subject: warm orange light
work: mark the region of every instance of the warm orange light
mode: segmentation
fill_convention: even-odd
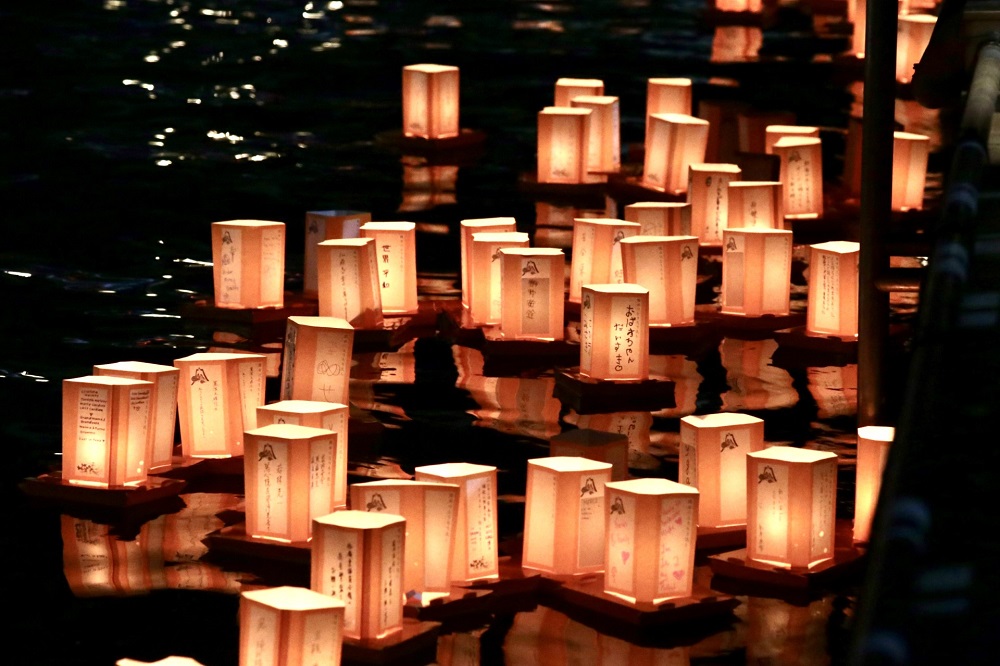
[[[336,666],[340,665],[344,627],[345,604],[340,600],[305,588],[283,586],[242,592],[239,610],[240,632],[240,666],[315,666]]]
[[[713,246],[722,245],[722,229],[729,225],[729,187],[731,182],[740,180],[742,171],[740,167],[734,164],[706,163],[690,164],[687,198],[691,208],[691,235],[697,236],[701,244]]]
[[[354,328],[342,318],[326,317],[292,316],[287,319],[281,382],[281,400],[311,400],[347,404],[349,400],[349,381],[354,335]]]
[[[772,315],[788,315],[790,308],[790,277],[792,258],[792,232],[787,230],[750,228],[738,229],[724,229],[723,265],[721,307],[723,313],[751,316]]]
[[[795,125],[795,114],[787,111],[773,111],[747,110],[736,113],[739,151],[753,153],[767,153],[765,135],[768,126],[782,126]]]
[[[901,211],[922,209],[926,179],[930,140],[928,136],[906,132],[896,131],[894,135],[892,193],[891,209]]]
[[[501,329],[504,337],[512,339],[559,340],[564,339],[565,255],[561,249],[549,248],[505,248],[500,251],[501,273]]]
[[[711,47],[710,62],[716,63],[737,62],[747,62],[756,60],[763,42],[763,30],[760,26],[717,25],[714,30]]]
[[[872,521],[879,497],[883,474],[889,450],[895,436],[895,428],[883,426],[866,426],[857,429],[857,457],[855,503],[853,542],[866,542],[870,541]]]
[[[367,328],[379,326],[383,322],[379,281],[376,262],[375,241],[371,237],[322,241],[316,248],[318,268],[318,300],[319,316],[343,318],[356,327]]]
[[[620,170],[621,159],[619,98],[614,96],[592,95],[578,95],[571,100],[571,107],[591,110],[589,126],[587,170],[594,173],[616,173]]]
[[[678,202],[638,202],[624,206],[624,220],[640,224],[639,235],[660,236],[684,236],[692,234],[691,213],[691,204]]]
[[[782,182],[777,181],[733,181],[728,184],[728,223],[723,228],[748,228],[781,229],[785,228]]]
[[[822,147],[820,138],[782,137],[773,145],[772,152],[780,158],[780,179],[782,184],[784,216],[788,218],[797,219],[809,219],[821,216],[823,211]]]
[[[928,45],[937,20],[936,16],[929,14],[906,14],[898,16],[898,27],[896,57],[896,80],[901,83],[908,83],[912,80],[915,64],[919,62]]]
[[[842,240],[810,245],[809,276],[807,307],[807,332],[856,339],[858,334],[858,302],[859,276],[858,272],[860,244]]]
[[[429,139],[440,139],[458,136],[460,130],[459,119],[460,95],[458,67],[433,64],[418,64],[402,67],[403,129],[405,136]]]
[[[624,279],[619,241],[624,238],[639,234],[641,228],[640,224],[617,219],[601,218],[578,218],[574,220],[568,300],[578,304],[581,300],[581,289],[584,284],[593,283],[621,283]]]
[[[611,464],[611,481],[625,480],[628,475],[628,435],[580,427],[562,432],[550,438],[549,443],[550,455],[554,457],[580,457]]]
[[[318,291],[318,281],[316,247],[322,241],[335,239],[356,238],[360,237],[360,226],[371,220],[371,213],[347,210],[307,211],[305,221],[305,242],[303,280],[303,292],[308,295],[315,295]]]
[[[762,10],[762,4],[761,0],[715,0],[715,6],[717,10],[731,12],[745,12],[760,13]]]
[[[462,304],[466,307],[470,306],[469,256],[471,251],[472,237],[473,233],[490,232],[516,232],[516,220],[512,217],[495,217],[489,218],[463,219],[460,223],[461,282],[462,294]]]
[[[649,374],[649,289],[633,284],[589,284],[582,287],[580,346],[580,374],[597,380],[630,381],[645,381]]]
[[[819,127],[811,126],[787,125],[774,124],[765,126],[764,147],[765,154],[773,154],[775,145],[781,138],[820,138]]]
[[[692,115],[692,80],[688,78],[649,78],[647,82],[646,115],[647,119],[652,114],[671,114]]]
[[[606,182],[606,176],[588,173],[588,163],[590,152],[590,126],[593,110],[582,108],[573,108],[568,107],[546,107],[539,112],[537,118],[537,179],[538,183],[571,184]]]
[[[555,84],[554,107],[570,107],[572,101],[576,96],[583,95],[599,96],[604,95],[604,84],[602,80],[594,79],[562,78],[558,78]]]
[[[362,237],[374,239],[379,278],[383,314],[415,314],[418,310],[417,276],[416,267],[416,225],[412,222],[368,222],[360,227]]]
[[[474,324],[499,325],[501,318],[501,289],[502,269],[501,250],[505,248],[526,248],[529,244],[529,234],[522,232],[485,232],[473,233],[470,251],[469,276],[469,285],[470,299],[469,314]]]
[[[851,21],[853,22],[852,41],[850,52],[858,58],[863,58],[865,54],[866,38],[867,0],[848,0],[848,11],[852,16]]]
[[[234,220],[212,223],[212,249],[215,305],[220,308],[243,309],[282,307],[284,302],[285,223],[279,222],[253,220]]]
[[[688,184],[688,169],[691,164],[704,162],[708,143],[709,122],[689,115],[673,114],[651,114],[649,118],[649,128],[645,140],[645,156],[642,180],[642,186],[658,191],[677,194],[686,192]]]
[[[126,658],[120,659],[115,662],[115,666],[204,666],[199,662],[189,657],[175,656],[169,656],[154,662],[146,662]]]
[[[620,240],[625,282],[639,285],[649,290],[649,325],[658,327],[679,326],[693,324],[695,319],[695,296],[697,284],[698,238],[694,236],[634,236]]]

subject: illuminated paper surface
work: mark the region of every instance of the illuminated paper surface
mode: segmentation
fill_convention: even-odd
[[[376,259],[375,240],[371,238],[325,240],[316,246],[318,269],[318,316],[342,318],[357,328],[369,328],[379,326],[382,322],[381,290]]]
[[[694,236],[634,236],[620,241],[625,282],[643,286],[649,290],[649,326],[675,326],[693,324],[695,319],[695,299],[697,283],[698,238]]]
[[[691,164],[704,162],[708,143],[709,122],[689,115],[675,114],[650,114],[648,118],[648,128],[645,144],[645,154],[642,181],[643,186],[660,192],[677,193],[686,192],[688,184],[688,169]]]
[[[473,233],[488,232],[516,232],[516,220],[512,217],[495,217],[493,218],[485,218],[465,219],[460,222],[461,281],[462,291],[462,302],[465,307],[469,307],[470,303],[469,256],[471,251],[472,237]]]
[[[431,139],[449,138],[458,136],[460,129],[459,122],[460,90],[459,83],[460,75],[458,67],[433,64],[417,64],[402,67],[403,126],[404,136]]]
[[[349,377],[355,328],[343,319],[331,317],[292,316],[287,319],[281,383],[281,400],[305,400],[331,402],[345,404],[349,403]]]
[[[845,241],[831,241],[810,246],[809,281],[807,304],[807,332],[855,339],[858,334],[858,299],[859,277],[858,270],[860,250],[860,243]]]
[[[507,248],[526,248],[529,244],[529,234],[521,232],[473,232],[470,251],[469,278],[469,290],[470,294],[469,313],[474,324],[499,324],[501,319],[501,299],[502,259],[501,250]]]
[[[692,234],[691,215],[691,207],[690,203],[672,202],[637,202],[624,206],[624,220],[631,222],[638,223],[640,227],[639,235],[658,236],[684,236]]]
[[[750,228],[736,229],[724,229],[722,292],[722,312],[749,316],[774,315],[788,315],[790,307],[790,279],[792,256],[792,232],[787,230]]]
[[[343,637],[344,603],[336,598],[304,588],[283,586],[246,591],[241,594],[239,618],[240,624],[240,666],[337,666],[340,662]]]
[[[418,303],[416,262],[416,225],[412,222],[368,222],[360,227],[362,237],[375,239],[375,245],[383,314],[412,314],[418,311]]]
[[[285,223],[259,220],[233,220],[211,223],[215,305],[222,308],[245,309],[284,306],[284,259]]]
[[[690,231],[683,235],[696,235],[703,245],[722,245],[722,230],[729,225],[729,184],[741,178],[742,170],[736,164],[708,163],[693,163],[689,168],[687,198],[691,208],[691,222]],[[680,234],[663,234],[667,235],[682,235]]]
[[[560,248],[504,248],[500,251],[501,273],[501,312],[500,323],[504,338],[546,340],[562,340],[564,336],[565,254]]]
[[[303,282],[303,292],[308,295],[318,294],[318,281],[316,247],[320,242],[335,239],[358,238],[360,234],[360,225],[371,221],[371,213],[349,210],[307,211],[305,219],[305,240]]]
[[[640,234],[641,224],[608,218],[578,218],[574,220],[570,272],[570,279],[568,301],[576,303],[581,303],[581,289],[583,285],[594,283],[606,284],[623,282],[624,278],[619,243],[621,239]]]
[[[608,285],[592,284],[582,287],[580,346],[581,351],[580,374],[597,380],[640,381],[648,379],[649,335],[648,331],[649,289],[633,284]]]

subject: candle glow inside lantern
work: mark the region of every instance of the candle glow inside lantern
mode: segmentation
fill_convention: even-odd
[[[626,480],[628,473],[628,436],[622,433],[608,432],[581,427],[562,432],[549,439],[550,457],[580,457],[611,464],[611,481]]]
[[[781,567],[808,568],[833,558],[834,552],[837,458],[836,454],[787,446],[774,446],[761,451],[747,454],[747,558]]]
[[[303,279],[303,293],[313,295],[318,294],[318,281],[316,248],[319,243],[328,240],[360,237],[360,226],[371,221],[371,213],[351,210],[324,210],[306,212],[305,224],[306,225]]]
[[[611,464],[578,457],[548,457],[528,460],[522,567],[559,575],[572,575],[597,572],[604,570],[605,527],[604,508],[605,484],[611,481]]]
[[[858,428],[857,443],[857,461],[853,542],[866,542],[870,540],[872,522],[879,497],[883,474],[890,446],[895,436],[895,428],[883,426],[867,426]]]
[[[697,283],[698,240],[697,236],[635,236],[621,240],[621,247],[625,282],[640,285],[649,290],[649,326],[662,327],[690,325],[695,322],[695,299]]]
[[[622,220],[603,218],[576,218],[574,222],[568,300],[575,303],[581,302],[582,286],[589,283],[620,283],[624,281],[621,253],[620,240],[638,234],[642,228],[640,224]]]
[[[580,375],[597,380],[624,381],[646,381],[649,375],[649,289],[633,284],[589,284],[582,287],[580,346]]]
[[[688,184],[688,170],[691,163],[704,163],[708,144],[709,122],[689,115],[675,114],[650,114],[648,130],[645,141],[645,153],[643,173],[641,182],[642,186],[658,191],[677,194],[686,192]]]
[[[354,335],[354,328],[344,319],[329,317],[293,316],[287,319],[281,382],[281,400],[312,400],[347,404],[349,400],[349,381]]]
[[[115,662],[115,666],[204,666],[199,662],[189,657],[177,656],[169,656],[154,662],[147,662],[135,660],[127,658],[120,659]]]
[[[853,24],[851,51],[857,58],[862,58],[865,56],[866,36],[867,0],[847,0],[849,13],[854,17],[850,20]]]
[[[469,281],[470,301],[469,314],[475,324],[495,325],[500,323],[502,305],[501,301],[502,259],[501,250],[507,248],[527,248],[529,244],[529,234],[522,232],[479,232],[472,235],[469,270]]]
[[[715,0],[715,6],[718,11],[733,12],[740,12],[761,13],[762,9],[762,0]]]
[[[822,150],[820,138],[783,137],[773,145],[773,153],[780,157],[780,179],[782,183],[784,216],[789,218],[798,219],[809,219],[819,217],[823,209]]]
[[[722,228],[748,228],[781,229],[785,228],[784,199],[782,183],[778,181],[733,181],[728,184],[728,223]]]
[[[150,449],[146,456],[147,468],[150,471],[172,465],[175,439],[175,430],[177,410],[179,370],[175,367],[149,363],[128,361],[94,366],[93,371],[95,376],[116,376],[152,382],[150,436]]]
[[[820,138],[819,128],[814,126],[784,125],[779,125],[778,124],[765,126],[764,149],[765,154],[774,154],[774,146],[780,139],[787,138]]]
[[[383,314],[415,314],[418,310],[417,276],[416,261],[416,225],[412,222],[370,222],[363,225],[360,229],[362,237],[375,239],[375,247]]]
[[[429,139],[444,139],[458,136],[460,131],[459,118],[460,96],[458,67],[434,64],[414,64],[402,68],[403,130],[405,136]]]
[[[62,479],[73,484],[99,487],[134,486],[144,483],[148,478],[147,460],[152,412],[153,382],[129,378],[93,375],[62,380]]]
[[[923,208],[923,203],[929,152],[930,140],[928,136],[913,133],[896,131],[894,135],[893,152],[893,171],[891,208],[896,211],[919,210]]]
[[[896,71],[896,80],[901,83],[908,83],[912,81],[915,63],[919,62],[928,45],[937,20],[936,16],[929,14],[906,14],[898,16],[897,30]]]
[[[318,316],[342,318],[357,328],[373,328],[383,323],[381,296],[374,238],[354,238],[328,240],[318,244],[316,249],[318,268]]]
[[[604,591],[634,603],[642,602],[659,604],[673,598],[691,597],[693,589],[694,558],[700,499],[698,489],[662,478],[646,478],[608,483],[605,493],[605,510],[607,526],[604,585]]]
[[[404,597],[403,578],[405,539],[405,519],[399,515],[353,510],[340,510],[314,520],[311,548],[311,589],[322,594],[330,595],[344,602],[344,637],[358,640],[382,638],[402,630]]]
[[[619,98],[614,96],[592,95],[578,95],[571,100],[571,107],[591,110],[589,126],[587,171],[594,173],[616,173],[620,170],[621,157],[620,134],[620,113]]]
[[[180,372],[178,398],[178,411],[181,433],[182,452],[184,457],[205,458],[219,458],[243,455],[243,432],[257,427],[256,408],[264,404],[265,360],[264,355],[233,353],[197,353],[173,361]]]
[[[600,96],[604,95],[604,81],[597,79],[559,78],[555,84],[554,107],[570,107],[572,100],[576,97],[581,95]]]
[[[402,480],[385,480],[351,485],[351,507],[356,510],[404,516],[406,528],[404,554],[403,589],[407,597],[414,596],[425,606],[430,600],[448,595],[451,588],[451,575],[454,553],[453,536],[457,530],[460,489],[457,484]]]
[[[544,107],[537,115],[537,183],[580,184],[606,182],[606,175],[588,173],[590,149],[590,125],[593,111],[587,107]]]
[[[504,338],[531,340],[562,340],[564,336],[565,254],[560,248],[519,248],[505,248],[500,251],[501,273],[501,327]]]
[[[490,218],[465,219],[460,222],[461,281],[462,293],[462,303],[467,309],[470,305],[470,299],[469,258],[471,252],[472,238],[473,234],[485,232],[516,232],[516,220],[512,217],[495,217]]]
[[[729,214],[729,188],[731,181],[740,181],[742,170],[737,164],[698,163],[690,165],[687,197],[691,208],[691,234],[698,237],[703,245],[719,246],[722,242],[722,229],[728,226]]]
[[[647,122],[650,115],[655,114],[669,114],[692,115],[693,108],[692,103],[692,80],[688,78],[648,78],[647,83],[646,110]]]
[[[240,635],[239,666],[338,666],[341,662],[345,608],[344,601],[305,588],[289,586],[282,586],[241,592],[239,611]]]
[[[856,339],[858,335],[858,304],[860,243],[842,240],[810,245],[809,276],[806,331],[810,333]]]
[[[764,423],[763,419],[740,413],[724,412],[711,414],[685,416],[680,421],[680,441],[678,465],[680,483],[698,489],[701,494],[698,524],[703,527],[716,528],[745,525],[747,520],[746,487],[747,454],[764,449]]]
[[[624,206],[624,219],[629,222],[639,223],[640,227],[639,235],[658,236],[686,236],[692,234],[691,210],[691,203],[671,202],[637,202]]]
[[[482,579],[494,579],[499,576],[498,561],[497,502],[497,467],[466,463],[444,463],[415,467],[415,480],[457,484],[460,488],[457,528],[454,533],[454,552],[451,576],[452,582],[466,582]]]
[[[764,315],[787,315],[790,310],[790,278],[792,258],[792,232],[788,230],[747,228],[739,229],[727,228],[723,233],[724,240],[721,309],[722,313],[756,317]]]
[[[280,222],[253,220],[234,220],[212,223],[212,249],[215,307],[232,309],[281,308],[284,304],[285,223]]]

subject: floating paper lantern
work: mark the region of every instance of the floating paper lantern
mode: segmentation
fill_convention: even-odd
[[[866,542],[870,540],[872,522],[880,493],[883,474],[890,446],[895,436],[895,428],[883,426],[866,426],[858,428],[857,441],[857,458],[854,523],[853,528],[853,542]]]
[[[774,146],[781,138],[820,138],[819,127],[811,126],[783,125],[769,125],[765,128],[764,147],[765,154],[774,154]]]
[[[554,457],[580,457],[611,464],[611,481],[626,480],[628,473],[628,436],[622,433],[606,432],[582,427],[565,431],[550,438],[549,443],[550,455]]]
[[[305,221],[305,243],[303,281],[303,293],[310,295],[318,294],[318,281],[316,247],[320,242],[336,239],[356,238],[360,237],[360,226],[371,221],[371,213],[349,210],[307,211]]]
[[[896,54],[896,80],[901,83],[910,83],[913,77],[914,65],[919,62],[930,41],[937,20],[936,16],[929,14],[907,14],[898,16],[898,27]]]
[[[590,124],[593,111],[583,108],[559,107],[546,107],[538,113],[537,146],[537,183],[578,184],[606,182],[606,176],[588,173]]]
[[[354,328],[343,319],[330,317],[291,316],[287,319],[281,383],[281,400],[311,400],[347,404],[349,400],[349,381],[354,335]]]
[[[785,446],[775,446],[764,450],[747,454],[747,555],[749,559],[782,567],[808,568],[833,558],[834,552],[837,454]]]
[[[638,202],[624,206],[624,217],[626,221],[638,223],[640,227],[639,235],[660,236],[684,236],[692,234],[691,215],[691,204],[678,202]]]
[[[408,480],[385,480],[351,485],[351,508],[360,511],[400,515],[404,517],[406,530],[404,551],[403,588],[407,596],[415,596],[425,604],[433,598],[447,595],[451,588],[451,575],[454,552],[454,535],[457,529],[460,492],[459,485],[448,483],[437,483]]]
[[[499,325],[501,318],[501,287],[502,271],[501,250],[507,248],[526,248],[529,244],[529,234],[521,232],[481,232],[472,234],[469,270],[469,287],[470,297],[469,314],[475,324]]]
[[[345,606],[342,600],[301,587],[282,586],[242,592],[239,611],[240,633],[240,666],[338,666],[341,662]]]
[[[175,367],[149,363],[128,361],[94,366],[94,376],[116,376],[152,382],[150,437],[150,448],[145,458],[148,471],[171,466],[173,459],[177,410],[179,370]]]
[[[893,211],[922,210],[926,180],[930,140],[928,136],[913,133],[894,131],[892,192],[891,207]]]
[[[675,114],[651,114],[649,118],[649,127],[645,142],[645,157],[641,185],[657,191],[676,194],[686,192],[688,184],[688,171],[690,164],[704,162],[708,143],[709,122],[689,115]]]
[[[747,454],[764,448],[764,422],[760,418],[738,413],[716,413],[714,414],[685,416],[680,421],[679,482],[698,489],[701,494],[698,525],[713,528],[745,525],[747,520],[746,483]]]
[[[471,251],[472,237],[473,233],[492,232],[516,232],[516,220],[512,217],[495,217],[491,218],[465,219],[460,222],[461,281],[462,295],[462,304],[466,307],[470,306],[469,256]]]
[[[493,466],[464,463],[445,463],[415,467],[415,480],[458,484],[460,491],[457,528],[454,533],[454,554],[451,575],[452,582],[464,582],[498,577],[497,506],[497,469]]]
[[[763,4],[761,0],[715,0],[715,6],[718,11],[733,12],[740,12],[761,13]]]
[[[570,107],[572,101],[576,96],[583,95],[600,96],[604,94],[604,84],[602,80],[594,79],[560,78],[555,82],[555,94],[553,107]]]
[[[402,586],[405,542],[405,520],[402,516],[354,510],[340,510],[314,520],[311,550],[311,589],[322,594],[330,595],[344,602],[344,636],[353,639],[378,639],[402,630],[404,595]]]
[[[605,529],[604,506],[604,485],[611,481],[611,464],[578,457],[548,457],[528,460],[524,536],[522,566],[558,575],[572,575],[602,571],[604,566]]]
[[[648,333],[649,289],[633,284],[589,284],[582,287],[580,346],[580,374],[597,380],[626,381],[643,381],[648,379],[649,345]]]
[[[784,197],[782,183],[778,181],[733,181],[728,184],[728,223],[723,228],[748,228],[781,229],[785,228]]]
[[[621,258],[620,240],[638,234],[642,228],[640,224],[622,220],[602,218],[578,218],[574,221],[568,301],[579,304],[581,297],[581,286],[590,283],[621,283],[624,279]]]
[[[606,488],[605,507],[607,518],[607,534],[604,591],[634,603],[641,602],[659,604],[673,598],[692,596],[696,529],[699,519],[699,489],[660,478],[645,478],[609,483]]]
[[[688,78],[648,78],[647,83],[646,110],[647,122],[650,115],[655,114],[669,114],[692,115],[692,80]]]
[[[858,334],[858,304],[860,243],[842,240],[810,245],[809,276],[806,331],[811,333],[857,339]]]
[[[212,248],[215,306],[229,309],[281,308],[284,304],[284,276],[285,224],[280,222],[253,220],[235,220],[212,223]]]
[[[500,251],[501,273],[501,327],[504,338],[532,340],[560,340],[564,339],[565,255],[561,249],[551,248],[515,248],[505,248]]]
[[[694,236],[634,236],[620,241],[625,282],[640,285],[649,290],[649,325],[660,327],[689,325],[695,322],[695,295],[697,284],[698,238]]]
[[[729,187],[731,182],[740,180],[742,170],[736,164],[699,163],[690,165],[687,196],[691,209],[691,235],[697,236],[702,244],[716,246],[722,244],[722,229],[728,226],[729,212]]]
[[[589,125],[587,171],[594,173],[615,173],[619,171],[621,162],[619,98],[614,96],[590,95],[578,95],[571,100],[571,107],[591,110]]]
[[[401,159],[403,188],[401,194],[402,200],[396,211],[403,212],[428,210],[437,206],[456,204],[456,186],[459,169],[458,165],[434,164],[425,157],[404,155]]]
[[[821,140],[816,138],[783,137],[776,142],[772,149],[774,154],[780,157],[780,179],[782,183],[784,216],[789,218],[798,219],[809,219],[819,217],[823,211],[823,190]]]
[[[853,15],[851,20],[853,24],[852,39],[850,52],[858,58],[863,58],[865,55],[866,44],[867,0],[847,0],[849,13]]]
[[[376,241],[371,238],[354,238],[323,241],[316,246],[318,270],[318,316],[342,318],[356,328],[370,328],[380,326],[383,321],[381,295],[375,245]]]
[[[147,662],[135,660],[127,658],[120,659],[115,662],[115,666],[204,666],[199,662],[189,657],[175,656],[169,656],[154,662]]]
[[[788,230],[747,228],[741,229],[724,229],[723,265],[721,307],[723,313],[749,316],[774,315],[787,315],[790,310],[790,277],[792,258],[792,232]]]
[[[403,67],[402,89],[403,103],[403,130],[405,136],[429,139],[444,139],[458,136],[460,130],[459,119],[460,94],[459,83],[459,68],[454,66],[431,64],[416,64]]]
[[[417,278],[416,263],[416,225],[412,222],[369,222],[361,226],[362,237],[376,239],[376,256],[379,274],[383,314],[415,314],[418,310]]]
[[[257,427],[256,408],[264,403],[265,357],[261,355],[233,353],[196,353],[174,361],[174,366],[180,369],[178,400],[178,411],[181,433],[182,452],[184,457],[205,458],[217,458],[243,455],[243,432]]]

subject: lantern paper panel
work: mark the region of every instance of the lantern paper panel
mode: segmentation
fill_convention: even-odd
[[[318,293],[318,281],[316,247],[320,242],[336,239],[358,238],[360,234],[360,226],[371,221],[371,213],[350,210],[307,211],[305,219],[305,241],[303,283],[303,292],[307,295],[314,295]]]
[[[235,309],[278,308],[283,307],[284,299],[285,224],[280,222],[253,220],[234,220],[211,223],[215,307]]]
[[[172,465],[175,440],[175,430],[177,414],[179,370],[172,366],[133,361],[127,361],[93,366],[93,371],[95,376],[116,376],[152,382],[150,436],[150,449],[146,456],[147,468],[150,471]]]
[[[584,284],[595,283],[622,283],[624,279],[619,241],[627,237],[638,235],[641,229],[641,224],[616,219],[602,218],[578,218],[574,220],[570,270],[570,279],[568,301],[576,303],[581,303],[581,289]]]
[[[691,163],[704,163],[708,144],[709,122],[689,115],[675,114],[651,114],[649,118],[649,127],[645,142],[645,156],[641,185],[657,191],[677,194],[686,192],[688,184],[688,170]]]
[[[539,112],[537,118],[537,183],[572,184],[597,183],[606,181],[606,175],[588,173],[588,166],[590,151],[590,125],[593,111],[587,108],[571,107],[546,107]]]
[[[764,146],[766,154],[774,154],[774,146],[781,138],[820,138],[819,128],[814,126],[784,125],[768,125],[765,129]]]
[[[700,500],[699,491],[692,487],[660,478],[646,478],[609,483],[606,488],[605,507],[607,531],[604,591],[634,603],[643,602],[658,604],[673,598],[690,597],[693,589],[694,559]]]
[[[742,170],[738,165],[717,163],[696,163],[690,165],[687,198],[691,208],[691,235],[697,236],[704,245],[717,246],[722,244],[722,229],[729,225],[729,189],[730,183],[741,179]]]
[[[374,239],[379,276],[383,314],[415,314],[418,309],[416,254],[416,225],[412,222],[370,222],[363,225],[360,229],[362,237]]]
[[[565,282],[565,255],[563,250],[554,248],[505,248],[500,251],[501,273],[501,327],[504,338],[532,340],[563,340],[565,332],[564,320]]]
[[[721,309],[723,313],[750,316],[775,315],[788,315],[790,308],[790,278],[792,258],[792,232],[788,230],[746,228],[742,229],[729,229],[723,231],[724,240]]]
[[[282,374],[281,400],[311,400],[347,404],[349,400],[349,381],[354,335],[354,328],[343,319],[330,317],[291,316],[287,320]]]
[[[810,246],[809,275],[806,330],[810,333],[856,339],[858,334],[858,319],[859,265],[860,243],[847,241],[831,241]]]
[[[639,235],[662,236],[685,236],[692,235],[691,204],[678,202],[637,202],[624,206],[624,220],[640,224]]]
[[[573,99],[577,96],[581,95],[600,96],[604,95],[604,81],[597,79],[559,78],[555,84],[554,107],[570,107]]]
[[[457,484],[419,481],[400,479],[351,484],[351,506],[354,510],[399,515],[405,518],[405,534],[403,580],[403,589],[407,597],[415,595],[425,603],[433,598],[447,595],[451,587],[451,576],[454,554],[454,536],[457,530],[460,499],[460,488]]]
[[[847,0],[849,12],[853,14],[853,26],[851,47],[850,52],[858,58],[863,58],[865,55],[866,42],[867,4],[867,0]]]
[[[710,56],[710,62],[715,63],[744,62],[756,62],[763,43],[763,29],[759,26],[725,25],[716,25],[712,37]],[[763,152],[762,144],[758,152]]]
[[[892,194],[891,208],[898,211],[919,210],[923,207],[924,194],[929,154],[930,138],[925,135],[899,131],[894,132]]]
[[[620,131],[620,111],[619,98],[614,96],[579,95],[571,99],[571,107],[591,110],[589,125],[587,171],[593,173],[616,173],[620,170],[621,158]]]
[[[930,41],[938,17],[931,14],[908,14],[898,16],[897,31],[896,64],[896,80],[901,83],[911,83],[914,71],[914,65],[919,62]]]
[[[501,319],[502,301],[501,283],[502,277],[502,259],[501,250],[507,248],[527,248],[529,244],[529,234],[522,232],[473,232],[470,251],[469,278],[469,290],[470,294],[469,313],[474,324],[498,325]]]
[[[781,567],[808,568],[833,558],[836,498],[837,456],[833,453],[782,446],[773,446],[762,451],[747,453],[747,558]]]
[[[764,423],[762,419],[744,414],[728,412],[686,416],[680,420],[680,440],[678,464],[680,483],[699,489],[700,494],[699,526],[714,528],[746,525],[747,513],[746,497],[747,493],[746,478],[747,454],[764,449]]]
[[[723,226],[731,228],[785,229],[784,195],[781,181],[735,181],[728,184],[728,224]]]
[[[459,67],[434,64],[414,64],[402,68],[403,126],[404,136],[428,139],[440,139],[456,137],[460,133],[459,116],[460,98]]]
[[[622,433],[608,432],[580,427],[562,432],[550,438],[549,443],[550,457],[580,457],[611,464],[611,481],[625,480],[628,475],[628,436]]]
[[[625,381],[643,381],[648,379],[649,349],[649,289],[633,284],[589,284],[582,287],[580,346],[580,374],[596,380]]]
[[[698,238],[694,236],[634,236],[620,241],[622,254],[625,282],[639,285],[649,290],[649,325],[656,327],[680,326],[693,324],[695,320],[695,299],[697,283]]]
[[[604,514],[604,485],[611,481],[611,464],[578,457],[548,457],[528,460],[522,566],[558,575],[572,575],[602,571],[604,566],[605,523]]]
[[[242,591],[239,609],[240,639],[239,648],[239,666],[338,666],[341,661],[345,607],[343,601],[309,589],[289,586]]]
[[[461,280],[462,294],[462,304],[466,307],[470,306],[469,256],[471,251],[472,235],[476,233],[487,232],[516,232],[516,220],[512,217],[495,217],[489,218],[463,219],[460,223]]]
[[[762,0],[715,0],[715,7],[718,11],[731,12],[740,12],[761,13],[763,6]]]
[[[688,78],[648,78],[647,83],[646,110],[646,118],[653,114],[669,114],[692,115],[693,108],[692,103],[692,80]]]
[[[780,159],[780,179],[782,183],[784,216],[789,218],[798,219],[809,219],[822,216],[823,208],[822,151],[820,138],[783,137],[775,143],[772,150]]]
[[[415,467],[415,480],[458,484],[460,489],[457,529],[454,534],[454,552],[451,578],[453,582],[466,582],[474,580],[497,578],[499,574],[498,563],[497,500],[497,468],[492,466],[463,463],[445,463]]]
[[[356,328],[372,328],[381,325],[383,321],[381,296],[374,238],[354,238],[323,241],[316,246],[318,270],[318,316],[342,318]]]
[[[871,527],[880,492],[883,474],[890,447],[895,437],[895,428],[883,426],[866,426],[858,428],[857,441],[857,457],[853,542],[869,542],[871,535]]]

